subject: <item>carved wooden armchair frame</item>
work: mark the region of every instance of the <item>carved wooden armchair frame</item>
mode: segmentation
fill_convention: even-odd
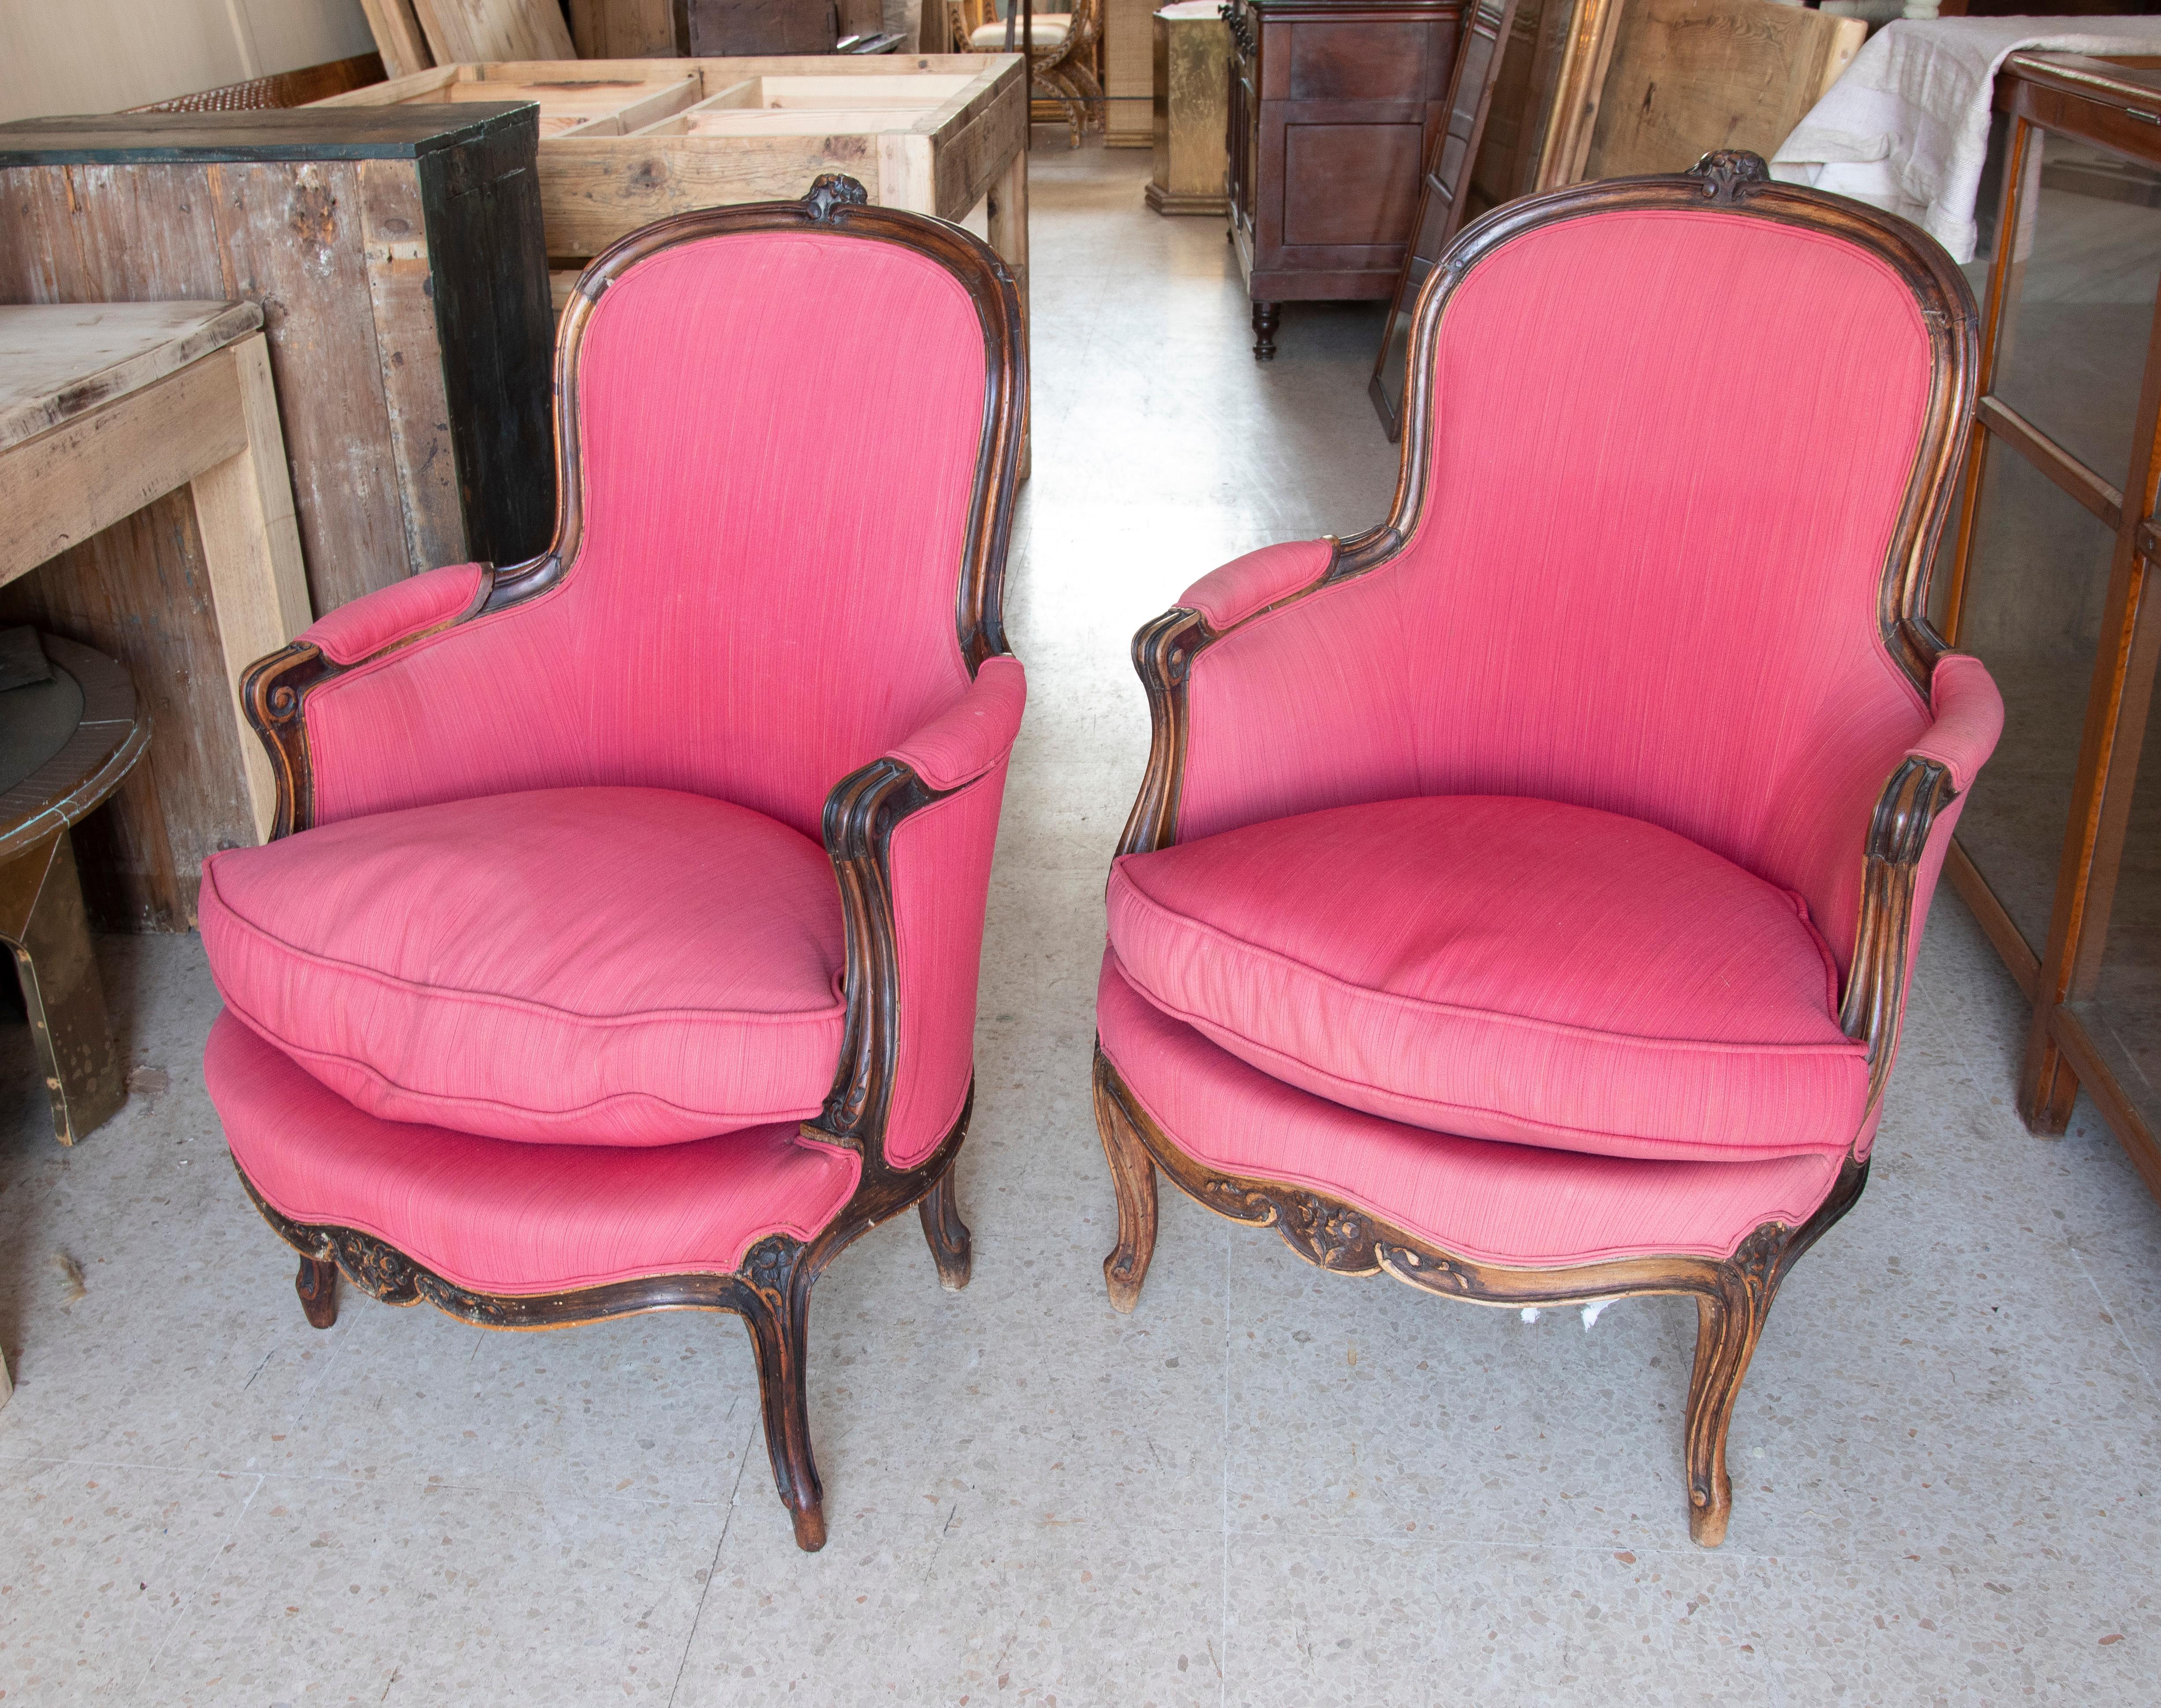
[[[1058,10],[1070,13],[1067,34],[1057,42],[1034,47],[1029,56],[1032,82],[1045,89],[1064,111],[1071,132],[1071,147],[1080,148],[1086,128],[1101,122],[1105,96],[1094,72],[1096,45],[1101,36],[1101,0],[1070,0],[1069,5]],[[948,25],[956,53],[971,53],[973,30],[996,18],[990,0],[946,0]],[[997,51],[1019,53],[1019,0],[1013,0],[1008,16],[1007,41]],[[1043,97],[1032,96],[1032,105]]]
[[[494,1295],[470,1291],[431,1272],[380,1239],[350,1228],[289,1221],[241,1177],[267,1221],[301,1255],[296,1287],[311,1323],[326,1328],[336,1321],[337,1274],[378,1300],[401,1306],[423,1301],[480,1326],[529,1329],[564,1326],[656,1310],[713,1308],[741,1315],[753,1339],[773,1476],[801,1548],[815,1550],[825,1539],[821,1487],[808,1434],[805,1361],[808,1300],[815,1279],[843,1248],[877,1225],[915,1205],[942,1284],[957,1290],[970,1279],[971,1241],[956,1207],[952,1171],[972,1109],[972,1082],[958,1119],[930,1153],[912,1166],[893,1166],[883,1145],[898,1060],[901,958],[896,934],[890,841],[907,818],[983,781],[981,771],[941,788],[898,759],[885,756],[840,779],[824,803],[821,833],[837,878],[844,916],[846,1020],[837,1071],[820,1116],[803,1124],[804,1136],[859,1154],[856,1191],[826,1227],[807,1243],[778,1233],[752,1244],[735,1271],[657,1275],[549,1295]],[[558,511],[553,543],[537,558],[499,568],[483,567],[471,603],[400,632],[366,655],[340,664],[304,640],[255,662],[242,680],[244,710],[268,750],[279,790],[273,838],[310,828],[314,798],[306,710],[310,693],[335,678],[447,629],[530,602],[574,572],[582,534],[582,489],[577,428],[581,351],[599,299],[625,271],[672,246],[716,236],[807,228],[909,248],[935,261],[965,287],[982,324],[986,367],[982,431],[963,540],[956,611],[961,652],[972,677],[987,659],[1010,656],[1002,627],[1002,595],[1028,380],[1015,280],[996,253],[956,226],[874,205],[854,180],[828,174],[800,202],[732,205],[677,215],[627,236],[595,260],[581,277],[559,329],[555,371]]]
[[[1481,260],[1528,227],[1601,211],[1714,207],[1747,217],[1791,223],[1850,240],[1888,264],[1912,292],[1929,333],[1932,370],[1924,427],[1882,568],[1877,603],[1880,637],[1888,657],[1929,702],[1933,667],[1949,648],[1925,618],[1927,576],[1975,394],[1975,312],[1970,290],[1947,254],[1910,226],[1854,202],[1770,181],[1757,156],[1720,152],[1685,175],[1612,180],[1518,201],[1481,221],[1450,249],[1419,301],[1412,337],[1401,470],[1390,517],[1378,527],[1337,541],[1319,579],[1288,587],[1219,631],[1198,610],[1176,607],[1140,629],[1132,646],[1153,724],[1148,766],[1117,852],[1149,852],[1176,843],[1185,761],[1188,679],[1195,661],[1226,636],[1290,604],[1317,599],[1391,561],[1414,535],[1424,496],[1432,437],[1432,366],[1437,328],[1456,287]],[[1225,1174],[1185,1154],[1148,1114],[1098,1044],[1094,1056],[1094,1103],[1118,1205],[1119,1240],[1103,1264],[1111,1302],[1122,1312],[1135,1309],[1157,1233],[1156,1168],[1211,1211],[1249,1225],[1273,1226],[1298,1255],[1324,1269],[1350,1275],[1387,1275],[1434,1294],[1505,1308],[1577,1304],[1631,1295],[1687,1294],[1697,1301],[1700,1329],[1686,1409],[1685,1451],[1691,1537],[1706,1547],[1723,1541],[1731,1507],[1725,1446],[1740,1386],[1784,1274],[1857,1201],[1868,1174],[1867,1119],[1820,1207],[1799,1226],[1771,1221],[1755,1228],[1724,1261],[1693,1255],[1643,1256],[1555,1268],[1513,1268],[1469,1259],[1377,1219],[1360,1207],[1282,1181]],[[1878,1108],[1902,1023],[1916,877],[1933,823],[1959,792],[1950,766],[1909,755],[1885,780],[1867,834],[1857,938],[1838,1017],[1841,1031],[1867,1044],[1869,1117]]]

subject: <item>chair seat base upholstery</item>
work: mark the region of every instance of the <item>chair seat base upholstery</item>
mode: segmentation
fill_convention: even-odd
[[[1117,861],[1107,896],[1111,942],[1126,980],[1151,1003],[1255,1067],[1333,1103],[1445,1134],[1622,1157],[1738,1162],[1813,1153],[1833,1166],[1859,1135],[1869,1102],[1867,1046],[1840,1030],[1837,964],[1801,900],[1685,837],[1645,820],[1545,799],[1469,795],[1399,798],[1263,821]]]
[[[1131,1094],[1169,1140],[1195,1161],[1224,1176],[1277,1181],[1356,1207],[1433,1248],[1485,1265],[1558,1269],[1657,1255],[1726,1259],[1762,1225],[1805,1223],[1831,1194],[1844,1159],[1815,1155],[1750,1162],[1648,1160],[1600,1156],[1442,1134],[1351,1109],[1270,1077],[1143,1000],[1107,956],[1098,989],[1098,1044]]]
[[[497,1138],[579,1145],[664,1145],[816,1115],[831,1086],[843,1036],[841,903],[828,855],[800,832],[749,808],[682,791],[636,787],[565,787],[482,796],[357,817],[206,861],[200,910],[204,945],[227,1009],[333,1091],[374,1116]]]
[[[573,1291],[654,1275],[733,1273],[759,1240],[776,1233],[808,1243],[831,1224],[854,1192],[861,1167],[856,1152],[804,1141],[795,1124],[776,1124],[666,1147],[540,1146],[375,1118],[337,1096],[227,1012],[215,1022],[206,1049],[205,1078],[237,1164],[260,1199],[292,1223],[349,1228],[378,1240],[465,1290],[482,1294],[518,1295]]]

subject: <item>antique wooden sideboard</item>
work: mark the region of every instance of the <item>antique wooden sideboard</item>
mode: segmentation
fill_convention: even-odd
[[[1229,20],[1234,41],[1230,132],[1231,233],[1252,299],[1256,357],[1273,357],[1281,303],[1287,300],[1385,299],[1392,296],[1416,206],[1421,165],[1440,126],[1465,0],[1235,0]]]

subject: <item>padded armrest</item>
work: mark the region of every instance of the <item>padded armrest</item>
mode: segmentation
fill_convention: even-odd
[[[1931,708],[1934,719],[1928,732],[1909,750],[1913,755],[1942,764],[1950,772],[1954,787],[1962,795],[1994,748],[2003,728],[2004,709],[1999,691],[1980,660],[1970,655],[1947,653],[1939,659],[1931,677]]]
[[[335,663],[350,665],[462,615],[472,606],[485,574],[484,566],[476,563],[435,568],[367,594],[324,615],[296,638],[312,644]]]
[[[928,787],[941,792],[955,789],[991,768],[1008,753],[1018,733],[1026,699],[1025,673],[1018,660],[1002,654],[984,660],[972,684],[956,703],[889,750],[888,756],[909,766]]]
[[[1336,552],[1336,541],[1325,537],[1315,540],[1278,543],[1245,554],[1217,568],[1189,588],[1178,602],[1181,606],[1199,611],[1216,631],[1221,631],[1278,600],[1309,586],[1326,572]]]

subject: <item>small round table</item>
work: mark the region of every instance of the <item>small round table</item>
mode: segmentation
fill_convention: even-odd
[[[60,1144],[70,1145],[116,1113],[126,1098],[123,1077],[96,969],[70,828],[111,795],[146,750],[150,734],[148,719],[138,718],[133,686],[122,665],[86,646],[49,636],[35,636],[51,679],[0,689],[0,936],[13,950]],[[0,654],[36,662],[19,631],[0,636]]]

